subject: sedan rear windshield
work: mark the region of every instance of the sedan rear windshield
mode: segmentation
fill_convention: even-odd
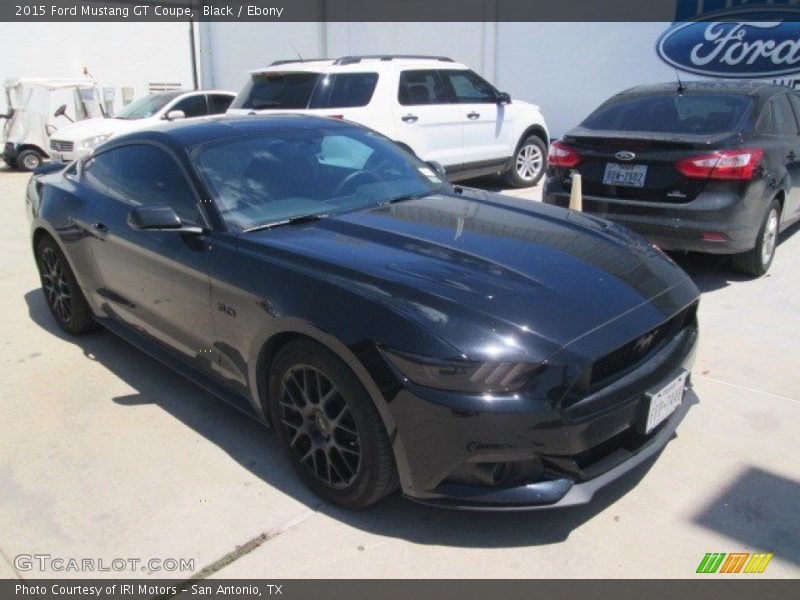
[[[696,135],[725,133],[737,130],[753,103],[751,98],[742,95],[724,94],[683,94],[670,93],[662,95],[632,96],[622,96],[609,100],[588,117],[581,125],[587,129],[632,132],[643,132]]]
[[[378,80],[378,74],[368,72],[360,73],[323,74],[310,72],[267,72],[252,74],[243,89],[231,105],[231,108],[238,108],[260,110],[276,110],[316,108],[340,108],[365,106],[370,102]]]

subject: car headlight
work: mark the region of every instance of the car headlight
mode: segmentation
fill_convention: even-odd
[[[80,144],[81,148],[90,149],[98,145],[108,139],[111,135],[111,133],[106,133],[82,140]]]
[[[437,389],[469,393],[505,393],[517,391],[525,385],[543,366],[539,363],[495,361],[441,360],[383,348],[382,352],[402,375],[415,384]]]

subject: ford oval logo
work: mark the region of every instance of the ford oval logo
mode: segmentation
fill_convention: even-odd
[[[618,160],[625,161],[629,161],[634,159],[636,155],[632,152],[626,151],[620,151],[615,154],[615,156]]]
[[[789,8],[759,8],[719,11],[704,16],[702,20],[680,23],[674,25],[661,34],[656,43],[656,51],[662,60],[675,68],[695,74],[714,77],[737,78],[772,77],[800,72],[800,11]]]

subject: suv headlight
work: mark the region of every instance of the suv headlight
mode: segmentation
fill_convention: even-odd
[[[80,147],[84,149],[90,149],[98,145],[108,139],[111,135],[111,133],[106,133],[82,140],[80,143]]]
[[[383,348],[382,352],[402,375],[415,384],[436,389],[469,393],[507,393],[516,391],[525,386],[532,376],[543,367],[540,363],[497,361],[442,360]]]

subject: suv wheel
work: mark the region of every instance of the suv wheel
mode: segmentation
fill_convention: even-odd
[[[41,166],[43,159],[41,155],[36,150],[28,149],[21,152],[16,159],[16,167],[21,170],[26,171],[32,171]]]
[[[347,365],[321,346],[311,341],[301,340],[287,345],[276,355],[269,378],[268,411],[279,441],[297,473],[316,494],[334,503],[351,508],[364,507],[377,501],[394,490],[398,482],[390,441],[374,403]]]
[[[536,185],[544,174],[546,166],[547,146],[541,138],[535,135],[530,135],[520,142],[513,157],[510,167],[504,175],[504,179],[511,187],[520,188]]]
[[[780,205],[774,198],[768,207],[762,222],[760,232],[757,238],[755,247],[751,250],[741,254],[733,255],[731,259],[733,268],[743,273],[756,277],[762,276],[769,270],[775,255],[778,239],[780,224]]]

